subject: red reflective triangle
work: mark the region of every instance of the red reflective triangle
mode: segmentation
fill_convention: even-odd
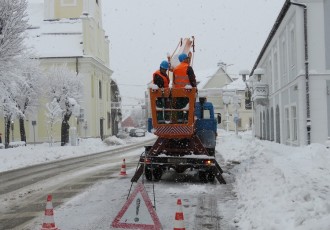
[[[111,224],[111,227],[115,228],[134,229],[159,230],[162,229],[161,224],[157,215],[157,214],[154,209],[151,201],[142,183],[138,183],[138,184],[135,189],[126,202]],[[153,223],[134,223],[134,221],[130,221],[124,218],[123,217],[133,202],[137,197],[138,194],[141,194],[142,200],[139,202],[143,201],[150,215],[151,219]]]

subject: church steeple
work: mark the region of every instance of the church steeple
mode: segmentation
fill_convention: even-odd
[[[102,0],[44,0],[44,10],[45,14],[44,16],[45,20],[53,20],[67,18],[78,18],[82,15],[88,15],[88,17],[93,17],[97,21],[99,25],[102,25],[102,15],[101,8]]]

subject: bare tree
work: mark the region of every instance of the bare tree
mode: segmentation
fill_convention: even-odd
[[[74,72],[69,70],[66,65],[54,66],[47,71],[47,75],[45,84],[42,88],[44,89],[45,94],[49,101],[53,101],[55,98],[63,111],[62,114],[61,137],[61,144],[62,146],[66,145],[69,141],[69,127],[70,129],[69,121],[74,109],[79,106],[78,103],[81,100],[83,91],[82,88],[81,77]]]

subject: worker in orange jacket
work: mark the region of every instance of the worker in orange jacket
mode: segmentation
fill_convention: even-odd
[[[169,63],[165,60],[161,62],[159,70],[156,71],[153,75],[153,83],[159,87],[160,88],[168,88],[169,86],[170,80],[166,72],[167,71],[169,67]]]
[[[180,63],[179,65],[174,68],[173,73],[173,87],[176,88],[185,88],[186,85],[192,85],[190,86],[195,87],[197,86],[196,81],[196,77],[194,73],[193,69],[190,65],[189,67],[190,58],[187,54],[183,53],[178,56]]]
[[[183,53],[178,56],[180,63],[179,65],[174,68],[173,73],[173,88],[186,88],[187,84],[193,87],[197,87],[196,78],[193,69],[189,64],[190,62],[190,58],[187,54]],[[176,98],[173,102],[173,107],[176,109],[182,109],[186,107],[189,102],[189,101],[188,97],[184,97],[180,98]],[[182,111],[178,111],[174,116],[174,122],[182,123],[186,123],[187,122],[188,114],[190,112]]]
[[[162,92],[164,92],[164,89],[169,87],[170,80],[166,72],[169,68],[169,63],[165,60],[161,62],[159,70],[155,71],[153,75],[153,84],[157,85],[158,87],[162,89]],[[169,119],[169,113],[165,112],[165,108],[169,107],[170,102],[169,98],[161,97],[162,98],[157,98],[156,102],[156,106],[159,108],[163,108],[163,110],[161,111],[157,111],[157,121],[160,123],[164,123],[166,122],[164,121]]]

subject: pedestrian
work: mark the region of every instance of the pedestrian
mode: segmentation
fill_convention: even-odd
[[[2,143],[2,133],[0,133],[0,143]]]
[[[167,71],[169,67],[169,63],[165,60],[161,62],[159,70],[155,71],[153,75],[153,83],[159,87],[160,88],[168,88],[169,86],[170,80],[166,72],[168,72]]]

